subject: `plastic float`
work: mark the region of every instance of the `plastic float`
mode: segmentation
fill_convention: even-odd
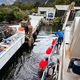
[[[32,27],[32,25],[29,25],[28,28],[31,29]]]
[[[40,68],[44,68],[48,63],[48,58],[44,58],[40,61],[39,66]],[[56,43],[56,39],[52,41],[52,45],[53,46],[48,47],[48,50],[47,48],[46,52],[47,55],[51,54],[51,53],[53,49],[53,47],[56,47],[54,46],[53,45],[57,44]]]
[[[24,28],[20,27],[19,26],[18,31],[24,31]]]
[[[44,68],[48,63],[48,57],[44,58],[40,61],[39,66],[40,68]]]
[[[3,51],[4,50],[0,50],[0,56],[1,54]]]
[[[39,66],[40,68],[44,68],[48,63],[48,57],[44,58],[40,61]],[[53,45],[52,46],[48,47],[47,51],[46,49],[46,54],[48,55],[52,52],[53,48],[53,46],[54,44],[55,46],[56,40],[57,39],[53,40],[52,42]]]
[[[52,52],[53,48],[53,45],[47,48],[49,49],[46,50],[46,54],[48,54],[48,55]]]
[[[0,56],[1,54],[5,49],[7,47],[0,46]]]
[[[5,48],[6,47],[0,46],[0,50],[4,50]]]
[[[52,45],[55,45],[56,41],[56,39],[52,41]]]
[[[9,40],[5,40],[4,43],[6,44],[10,44],[11,43],[11,39],[7,39]]]
[[[45,59],[44,58],[40,61],[39,66],[41,68],[45,68],[45,69],[42,76],[41,80],[45,80],[46,78],[46,72],[47,72],[49,67],[55,64],[55,63],[51,61],[51,56],[52,56],[55,49],[57,40],[56,39],[52,41],[52,46],[48,47],[47,51],[46,49],[46,54],[48,55],[50,56]],[[47,62],[46,60],[47,58]],[[49,54],[50,54],[51,55],[49,55]]]

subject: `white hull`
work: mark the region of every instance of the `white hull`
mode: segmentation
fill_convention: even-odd
[[[0,69],[2,69],[2,68],[9,60],[15,53],[22,45],[25,41],[25,34],[23,33],[17,33],[9,38],[13,39],[15,36],[19,38],[18,39],[14,39],[14,42],[13,42],[9,45],[7,47],[0,55]],[[1,44],[1,46],[5,46],[7,45],[3,45],[3,41]],[[20,36],[20,37],[17,36],[21,35]]]

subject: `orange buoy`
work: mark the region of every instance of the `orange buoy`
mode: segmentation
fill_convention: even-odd
[[[32,29],[32,25],[28,25],[29,30],[31,27]]]
[[[56,39],[52,41],[52,45],[55,45]]]
[[[44,68],[48,63],[48,58],[46,58],[48,57],[44,58],[40,61],[39,66],[40,68]]]
[[[48,55],[52,52],[53,48],[53,46],[52,46],[48,47],[48,49],[46,50],[46,54],[48,54]]]
[[[0,45],[0,50],[4,50],[6,48],[1,46]]]
[[[24,31],[24,28],[20,27],[19,26],[18,31]]]

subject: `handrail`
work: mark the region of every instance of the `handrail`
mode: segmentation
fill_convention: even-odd
[[[45,80],[46,76],[44,72],[43,71],[43,75],[41,80]]]
[[[75,2],[72,2],[69,7],[67,11],[65,16],[66,16],[65,22],[64,22],[62,30],[64,31],[68,20],[70,15],[71,10],[75,10],[74,9]]]
[[[60,57],[60,61],[59,72],[58,80],[63,80],[63,58],[65,49],[63,49],[64,45],[62,43],[60,50],[60,55],[61,53]]]
[[[69,18],[70,13],[72,11],[69,11],[68,13],[67,11],[66,17],[67,15],[65,22],[64,22],[62,30],[65,30],[66,25]]]
[[[43,73],[41,80],[45,80],[46,76],[47,68],[47,66],[45,70]]]
[[[59,75],[58,80],[63,80],[63,60],[65,57],[65,38],[62,46],[61,44],[61,51],[59,52],[63,53],[61,55],[61,59],[59,69]],[[70,5],[66,14],[66,19],[63,25],[63,26],[62,30],[65,31],[66,25],[69,18],[69,16],[71,12],[72,8],[73,10],[74,8],[75,3],[74,2],[70,4],[72,5]],[[62,51],[64,52],[61,52]]]

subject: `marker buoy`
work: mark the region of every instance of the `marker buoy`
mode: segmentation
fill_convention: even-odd
[[[40,61],[39,66],[40,68],[44,68],[48,63],[48,58],[46,58],[48,57],[44,58]]]
[[[11,42],[11,39],[8,39],[9,42]]]
[[[48,55],[52,52],[53,46],[49,46],[51,47],[48,47],[47,51],[46,49],[46,54],[48,54]]]
[[[19,27],[18,30],[19,31],[24,31],[24,28],[23,27]]]
[[[55,45],[56,39],[52,41],[52,45]]]
[[[0,50],[4,50],[6,48],[1,46],[0,45]]]
[[[32,25],[28,25],[28,28],[31,29],[32,27]]]
[[[9,44],[11,42],[8,41],[5,43]]]
[[[0,54],[2,51],[3,50],[0,50]]]
[[[6,40],[3,42],[6,43],[8,41]]]

